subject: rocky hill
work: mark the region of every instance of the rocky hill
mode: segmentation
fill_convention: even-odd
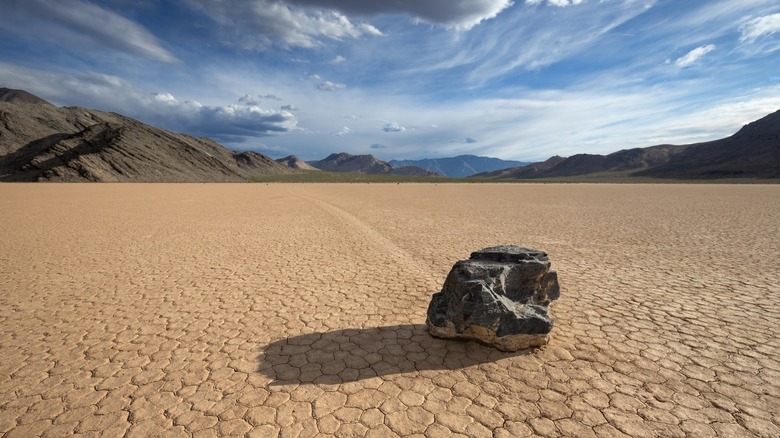
[[[263,155],[252,152],[233,152],[208,139],[197,138],[152,127],[122,115],[74,107],[57,107],[24,91],[4,88],[0,90],[0,181],[191,182],[220,181],[244,181],[254,176],[295,172]]]
[[[2,87],[0,90],[0,102],[22,103],[31,104],[49,105],[54,106],[47,101],[25,91],[6,88]]]
[[[352,172],[372,174],[410,175],[417,176],[435,176],[439,174],[413,166],[392,167],[388,162],[376,159],[373,155],[353,155],[343,152],[332,154],[322,160],[308,163],[321,170],[336,172]]]
[[[780,110],[745,126],[732,136],[714,141],[685,145],[663,145],[623,150],[607,155],[579,154],[566,158],[555,156],[543,162],[474,175],[474,177],[528,179],[579,176],[597,174],[621,174],[647,177],[681,179],[756,178],[780,178]]]
[[[533,178],[537,175],[545,173],[566,159],[567,158],[556,155],[543,162],[533,163],[527,165],[504,169],[491,172],[486,172],[473,175],[475,177],[498,178],[515,178],[520,179]]]
[[[724,139],[682,147],[669,157],[668,161],[636,173],[639,176],[648,176],[662,178],[693,178],[697,179],[712,178],[780,178],[780,110],[745,126],[732,136]]]
[[[377,159],[371,155],[353,155],[344,152],[340,153],[334,153],[319,161],[309,162],[312,166],[322,170],[337,172],[354,172],[374,174],[381,174],[388,173],[392,167],[387,163]]]
[[[293,169],[304,170],[319,171],[321,170],[311,165],[300,159],[296,155],[291,155],[286,157],[275,160],[281,164]]]
[[[504,160],[497,158],[472,155],[460,155],[455,157],[450,157],[430,159],[410,160],[392,160],[388,163],[394,167],[413,166],[437,173],[444,176],[455,178],[461,178],[470,176],[479,173],[492,171],[525,165],[526,163],[515,161]]]

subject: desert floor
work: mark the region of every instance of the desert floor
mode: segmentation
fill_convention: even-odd
[[[0,434],[9,437],[86,435],[123,436],[375,436],[480,437],[562,436],[703,437],[780,437],[780,185],[518,185],[124,184],[1,184],[0,189]],[[429,296],[439,290],[452,264],[475,250],[498,244],[518,244],[546,250],[561,280],[562,298],[551,306],[556,325],[549,345],[510,355],[475,343],[439,340],[428,336],[424,323]]]

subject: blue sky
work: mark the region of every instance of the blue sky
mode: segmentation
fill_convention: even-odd
[[[24,89],[60,105],[79,106],[119,112],[160,127],[214,139],[234,149],[255,150],[277,158],[293,153],[304,159],[319,159],[333,152],[370,153],[385,160],[451,156],[467,153],[527,161],[580,153],[601,153],[665,143],[683,144],[729,136],[746,123],[780,109],[780,2],[771,0],[379,0],[0,0],[0,86]]]

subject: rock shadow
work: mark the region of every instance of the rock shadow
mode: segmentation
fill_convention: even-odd
[[[41,173],[54,167],[55,163],[63,164],[56,156],[33,165],[29,165],[32,160],[37,156],[44,153],[52,146],[61,141],[71,138],[74,134],[64,133],[56,133],[30,142],[16,150],[0,157],[0,181],[6,182],[34,181]]]
[[[346,329],[300,335],[279,340],[264,347],[260,357],[260,373],[272,379],[272,385],[302,384],[337,384],[382,376],[400,374],[418,371],[445,370],[455,370],[512,357],[530,354],[534,349],[508,353],[472,341],[446,340],[432,337],[424,324],[412,324],[356,329]]]

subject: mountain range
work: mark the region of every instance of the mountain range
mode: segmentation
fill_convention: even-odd
[[[371,155],[353,155],[342,152],[332,154],[321,160],[307,163],[321,170],[336,172],[353,172],[371,174],[405,175],[408,176],[434,176],[438,175],[437,173],[414,166],[404,166],[396,167],[385,161],[380,160]]]
[[[254,176],[288,174],[296,171],[261,154],[253,152],[233,152],[208,139],[197,138],[152,127],[125,116],[77,107],[57,107],[25,91],[0,88],[0,181],[21,181],[176,182],[245,181]]]
[[[498,158],[471,155],[460,155],[455,157],[436,158],[415,160],[392,160],[388,162],[392,167],[413,166],[421,168],[438,174],[444,176],[454,178],[464,178],[479,173],[487,172],[530,164],[518,161],[503,160]]]
[[[620,175],[669,179],[707,180],[723,178],[780,178],[780,110],[742,127],[737,133],[726,138],[713,141],[684,145],[663,145],[623,150],[606,155],[578,154],[567,158],[554,156],[543,162],[478,174],[473,177],[505,179],[529,179],[567,177],[589,175]]]
[[[471,176],[492,179],[530,179],[587,176],[609,176],[704,180],[724,178],[780,178],[780,110],[746,125],[733,135],[720,140],[684,145],[662,145],[624,150],[605,155],[579,154],[568,157],[553,156],[545,161],[499,169],[495,167],[520,163],[469,155],[440,159],[382,161],[370,155],[332,154],[322,160],[305,162],[292,155],[275,161],[260,153],[232,151],[209,139],[180,134],[153,127],[123,115],[77,107],[58,107],[25,91],[0,88],[0,181],[202,182],[211,181],[246,181],[258,176],[289,174],[320,169],[326,171],[397,175],[429,176],[440,175],[456,177],[484,169],[491,169]]]

